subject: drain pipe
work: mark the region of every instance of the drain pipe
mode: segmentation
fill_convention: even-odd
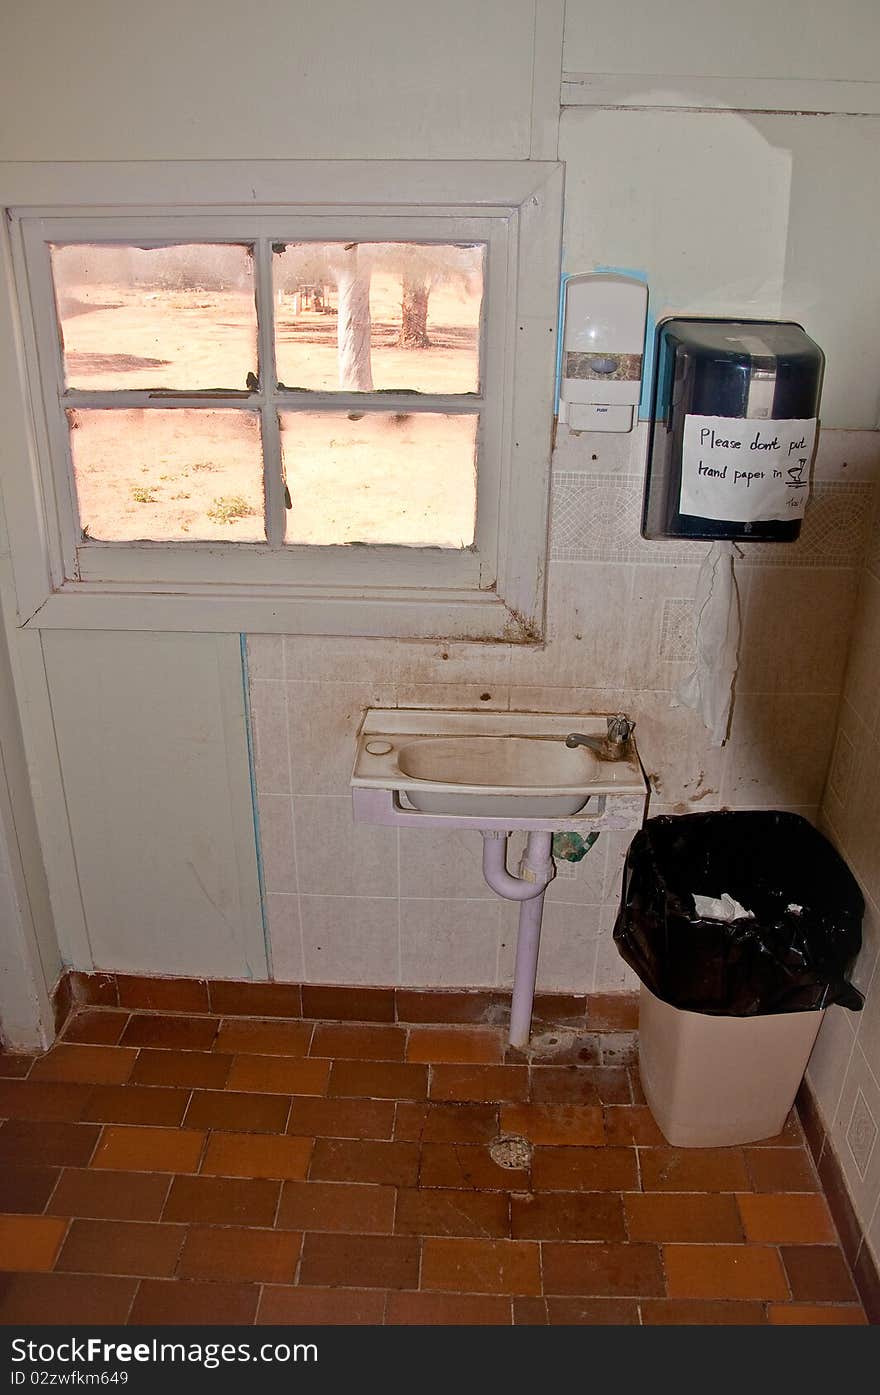
[[[483,866],[484,878],[491,889],[504,898],[521,902],[519,920],[509,1036],[510,1045],[523,1049],[529,1041],[540,941],[544,894],[555,873],[555,865],[551,856],[552,832],[529,831],[526,848],[520,866],[522,877],[514,877],[507,871],[506,862],[508,835],[502,832],[484,831]]]

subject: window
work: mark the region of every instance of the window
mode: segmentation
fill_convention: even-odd
[[[34,418],[36,469],[32,482],[44,564],[43,582],[26,562],[38,592],[27,623],[533,638],[541,624],[560,206],[557,165],[294,165],[273,170],[270,186],[286,173],[286,199],[262,196],[240,204],[242,167],[200,167],[187,205],[163,196],[170,168],[139,170],[152,196],[147,206],[133,173],[103,172],[113,188],[90,206],[64,199],[12,210],[12,246]]]

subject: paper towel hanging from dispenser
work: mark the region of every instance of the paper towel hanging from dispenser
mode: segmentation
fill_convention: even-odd
[[[824,354],[799,324],[792,322],[671,318],[658,326],[642,530],[644,537],[783,542],[797,540],[810,489],[810,474],[816,446]]]

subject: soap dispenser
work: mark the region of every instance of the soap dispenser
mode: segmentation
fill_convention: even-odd
[[[569,277],[566,282],[559,420],[575,431],[629,432],[633,428],[635,411],[640,399],[648,288],[642,281],[615,273],[590,273]]]

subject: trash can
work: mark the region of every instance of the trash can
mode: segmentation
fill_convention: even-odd
[[[681,1147],[737,1145],[776,1135],[781,1130],[792,1105],[826,1008],[835,1003],[859,1011],[863,998],[847,979],[860,948],[864,901],[854,877],[832,846],[806,819],[794,814],[771,811],[725,811],[649,819],[633,840],[625,864],[621,905],[613,933],[620,953],[640,978],[639,1069],[649,1107],[668,1142]]]

